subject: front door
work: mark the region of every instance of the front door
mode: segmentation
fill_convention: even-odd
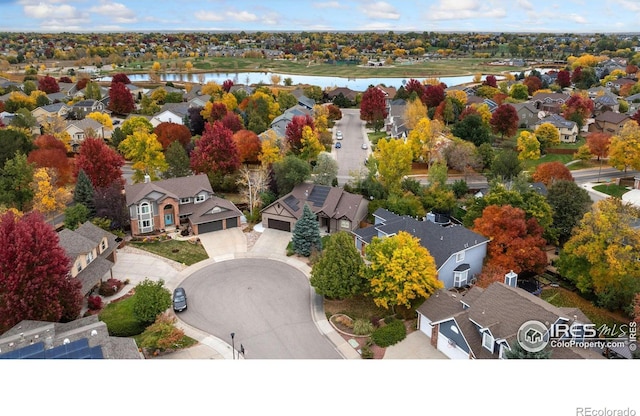
[[[165,226],[169,226],[173,225],[174,221],[173,220],[173,214],[171,213],[169,214],[165,214],[164,218]]]

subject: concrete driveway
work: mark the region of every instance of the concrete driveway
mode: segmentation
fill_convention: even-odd
[[[266,228],[262,233],[251,249],[251,252],[257,254],[269,255],[271,254],[286,255],[286,247],[292,238],[292,234],[288,232]]]
[[[247,240],[241,228],[231,228],[229,229],[206,233],[198,235],[199,238],[209,257],[213,258],[221,256],[227,256],[236,253],[242,253],[247,252]]]
[[[395,345],[388,347],[385,352],[384,359],[448,359],[443,353],[439,351],[430,344],[430,339],[422,332],[418,330],[408,334],[404,340]]]
[[[342,359],[336,347],[316,326],[310,305],[312,292],[304,272],[284,262],[262,258],[237,258],[229,261],[209,261],[191,273],[181,284],[188,294],[189,309],[179,314],[179,318],[187,324],[227,342],[231,343],[230,333],[235,333],[235,345],[238,349],[241,343],[245,350],[247,359]]]
[[[185,268],[177,263],[173,265],[168,261],[133,248],[126,247],[126,250],[118,250],[116,263],[112,269],[113,277],[123,281],[129,278],[131,288],[146,278],[155,281],[163,279],[166,287],[174,289],[181,278],[180,269]],[[130,288],[126,288],[119,293],[125,294]]]

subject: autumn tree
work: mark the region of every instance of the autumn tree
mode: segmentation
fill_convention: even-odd
[[[562,116],[567,120],[574,121],[578,126],[579,131],[583,127],[587,118],[590,117],[594,110],[594,102],[586,95],[579,93],[574,93],[566,102],[563,106]]]
[[[444,151],[444,155],[448,166],[457,171],[463,173],[465,182],[470,173],[478,170],[481,166],[481,161],[478,156],[476,148],[473,144],[466,141],[456,139],[447,146]]]
[[[377,166],[381,182],[388,189],[390,193],[399,190],[402,178],[411,172],[411,165],[413,153],[409,144],[405,144],[403,141],[394,139],[380,139],[377,144],[374,152],[374,156],[377,161]]]
[[[427,85],[424,90],[424,93],[422,97],[424,104],[429,108],[435,108],[439,106],[445,99],[445,88],[444,84],[440,83],[435,85]]]
[[[97,112],[92,112],[87,115],[86,118],[94,120],[98,122],[103,126],[109,128],[107,129],[112,129],[113,127],[113,123],[111,118],[109,114],[96,111]]]
[[[637,122],[631,121],[626,122],[619,134],[612,137],[609,149],[609,164],[617,169],[626,171],[629,166],[635,170],[640,170],[640,128]]]
[[[539,164],[532,175],[532,179],[535,181],[544,183],[547,187],[551,186],[554,182],[559,180],[574,181],[574,179],[569,169],[562,163],[557,161],[555,162],[548,162]]]
[[[544,249],[547,241],[542,237],[543,231],[535,218],[526,219],[525,212],[521,209],[506,205],[501,206],[489,205],[483,211],[482,216],[474,221],[473,231],[483,235],[490,239],[487,249],[486,263],[499,267],[506,271],[512,270],[518,274],[524,271],[532,271],[540,274],[547,265],[547,258]]]
[[[34,212],[17,217],[12,211],[8,211],[0,217],[0,334],[24,320],[46,321],[53,322],[74,320],[79,316],[82,305],[81,283],[78,279],[69,278],[70,260],[60,246],[58,236],[54,229],[46,223],[40,214]]]
[[[224,103],[220,102],[214,102],[208,101],[205,105],[201,112],[201,114],[206,121],[212,123],[216,121],[220,121],[229,111]]]
[[[112,82],[109,92],[109,104],[108,109],[117,114],[129,114],[135,109],[135,105],[133,97],[129,89],[123,83],[117,82]]]
[[[249,208],[249,215],[251,219],[255,219],[254,210],[259,209],[261,205],[262,201],[260,197],[261,193],[268,189],[269,177],[267,169],[263,167],[260,167],[256,169],[250,169],[246,166],[243,166],[239,172],[238,184],[243,194],[246,198]]]
[[[160,176],[168,167],[162,149],[162,145],[158,140],[156,135],[147,133],[142,130],[136,130],[123,141],[119,145],[118,149],[123,153],[125,157],[133,162],[132,168],[135,170],[132,178],[135,183],[141,182],[145,179],[145,175],[149,175],[151,180],[157,180]]]
[[[415,99],[407,102],[405,106],[404,117],[406,127],[411,131],[416,128],[420,120],[427,118],[427,108],[420,99]]]
[[[129,224],[129,211],[126,205],[126,200],[119,183],[113,182],[110,186],[95,189],[94,198],[95,209],[97,218],[107,218],[110,222],[110,228],[124,230]]]
[[[320,153],[325,150],[325,147],[320,143],[317,132],[313,130],[308,126],[304,126],[302,133],[302,141],[301,139],[302,148],[299,157],[310,162],[315,160]]]
[[[529,95],[529,91],[526,85],[522,84],[513,84],[509,91],[509,94],[513,99],[523,101],[528,99]]]
[[[47,218],[52,214],[63,211],[71,197],[69,193],[66,189],[55,186],[55,179],[51,175],[47,168],[37,168],[34,172],[32,186],[34,190],[34,210],[38,211]]]
[[[201,135],[204,130],[205,122],[205,118],[201,115],[202,107],[192,107],[188,109],[188,113],[187,117],[188,121],[188,126],[190,130],[193,135]]]
[[[74,174],[76,178],[80,170],[84,170],[86,174],[95,188],[99,188],[106,187],[115,182],[120,184],[124,184],[121,169],[125,162],[121,155],[106,145],[102,139],[89,137],[84,140],[80,146],[78,154],[75,159],[75,169]]]
[[[298,115],[293,117],[286,127],[285,132],[285,140],[290,150],[295,154],[300,154],[303,146],[302,143],[303,130],[306,125],[313,130],[315,129],[315,124],[313,118],[309,115]]]
[[[310,283],[318,294],[334,299],[343,299],[352,297],[363,292],[366,287],[366,281],[363,276],[364,264],[362,257],[354,245],[352,236],[348,232],[341,231],[332,235],[329,239],[317,262],[313,264],[311,272]]]
[[[408,309],[418,300],[426,299],[443,286],[442,282],[438,280],[435,260],[426,248],[421,245],[418,239],[401,230],[397,235],[382,239],[375,237],[369,245],[365,247],[366,259],[371,263],[365,274],[369,280],[370,294],[377,306],[395,311],[395,306],[403,306]]]
[[[538,126],[535,131],[535,134],[540,146],[540,150],[541,154],[546,154],[546,150],[551,147],[560,144],[560,134],[558,128],[551,123],[545,122]]]
[[[187,127],[180,124],[168,122],[163,122],[155,127],[154,132],[163,149],[166,151],[172,142],[179,142],[184,148],[191,142],[191,133]]]
[[[60,88],[56,79],[50,76],[44,76],[38,80],[38,90],[45,92],[46,94],[50,94],[55,93],[60,91]]]
[[[562,88],[565,88],[571,86],[571,75],[570,71],[566,70],[560,70],[557,75],[557,79],[556,81],[558,85]]]
[[[257,134],[248,130],[241,130],[233,134],[233,139],[237,146],[241,163],[257,163],[261,150],[261,141]]]
[[[188,176],[191,174],[190,163],[189,157],[183,146],[179,142],[175,141],[170,144],[165,153],[165,160],[168,166],[166,170],[162,173],[162,177],[165,179]]]
[[[523,80],[523,84],[527,87],[529,95],[533,95],[534,93],[542,88],[542,81],[539,77],[530,75]]]
[[[548,192],[546,198],[553,211],[553,227],[556,231],[559,244],[563,245],[569,238],[573,229],[579,222],[590,208],[592,203],[591,197],[587,191],[579,186],[572,180],[556,180],[548,188]]]
[[[319,223],[316,216],[311,210],[309,206],[305,203],[301,218],[296,221],[292,233],[292,242],[295,253],[308,258],[313,251],[322,251],[322,243],[319,230]]]
[[[511,104],[502,104],[496,108],[491,118],[490,123],[492,131],[496,134],[501,134],[501,138],[514,136],[518,128],[518,124],[519,120],[516,109]]]
[[[311,176],[311,169],[310,164],[293,155],[290,155],[285,157],[281,160],[273,164],[273,169],[277,186],[279,196],[283,196],[290,192],[297,185],[303,182]]]
[[[239,131],[244,129],[244,125],[239,115],[233,112],[228,112],[220,121],[223,126],[228,129],[235,133]]]
[[[72,181],[72,164],[67,156],[65,144],[51,135],[41,135],[34,141],[37,148],[29,153],[28,158],[28,162],[33,164],[38,167],[44,168],[48,168],[55,170],[56,186],[64,186]]]
[[[195,173],[218,174],[224,175],[235,172],[240,166],[240,158],[238,148],[234,140],[232,131],[224,127],[220,122],[205,124],[205,129],[201,138],[196,141],[196,146],[191,155],[191,168]]]
[[[332,157],[330,153],[322,152],[318,155],[315,166],[313,168],[313,181],[317,184],[329,186],[333,185],[334,181],[337,181],[338,169],[338,162]]]
[[[384,121],[388,114],[385,95],[382,90],[376,87],[369,87],[362,96],[362,100],[360,104],[360,119],[366,121],[368,125],[372,126],[377,133],[383,127]]]
[[[609,148],[611,141],[612,136],[610,134],[598,132],[594,132],[589,134],[586,139],[586,144],[591,154],[597,156],[598,162],[602,158],[606,158],[608,155]]]
[[[437,121],[431,121],[429,118],[425,117],[418,121],[417,125],[410,132],[407,138],[407,141],[411,147],[413,158],[413,160],[424,161],[429,165],[434,161],[437,144],[437,130],[440,130],[441,123]]]
[[[112,76],[112,78],[111,82],[114,83],[131,84],[131,82],[127,75],[124,73],[117,73]]]
[[[262,165],[267,167],[279,161],[283,158],[282,150],[280,144],[280,140],[276,134],[273,130],[268,130],[270,131],[265,132],[265,136],[263,139],[261,147],[261,152],[258,158]]]
[[[574,283],[581,293],[596,295],[599,305],[613,310],[628,307],[640,289],[640,232],[634,225],[640,214],[637,208],[617,198],[608,198],[595,203],[592,211],[586,213],[565,245],[557,262],[559,272]]]
[[[84,171],[85,170],[80,170],[77,179],[73,194],[73,202],[76,204],[81,204],[87,208],[91,217],[95,216],[95,210],[94,195],[95,191],[91,181]]]
[[[26,155],[20,153],[16,153],[15,157],[6,161],[2,169],[0,169],[0,204],[23,211],[30,207],[34,194],[31,184],[33,180],[34,170],[34,165],[28,162]]]

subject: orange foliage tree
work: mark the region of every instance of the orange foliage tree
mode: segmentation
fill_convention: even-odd
[[[598,161],[602,158],[607,157],[609,148],[611,141],[612,136],[610,134],[598,132],[595,132],[588,135],[587,138],[586,144],[593,155],[597,156]]]
[[[56,186],[61,187],[69,184],[72,180],[72,166],[66,152],[66,147],[64,143],[56,138],[52,135],[41,135],[34,142],[37,148],[30,152],[28,156],[28,163],[34,163],[37,167],[44,168],[52,168],[56,174]]]
[[[494,266],[501,269],[505,273],[511,270],[518,274],[524,271],[542,272],[547,265],[547,258],[543,249],[547,241],[542,237],[543,231],[535,218],[526,219],[525,212],[521,209],[506,205],[501,206],[491,205],[484,209],[481,217],[475,220],[473,230],[491,239],[488,245],[486,266]]]
[[[166,150],[172,142],[177,141],[182,144],[183,148],[187,146],[191,140],[191,132],[186,126],[174,123],[164,122],[158,125],[154,130],[158,140],[162,145],[164,150]]]
[[[539,164],[532,175],[533,180],[537,182],[541,182],[545,184],[545,186],[550,186],[554,181],[561,180],[575,181],[569,169],[562,163],[557,161],[555,162],[548,162]]]
[[[237,146],[239,153],[241,163],[257,163],[261,150],[261,142],[257,134],[252,131],[242,129],[233,134],[233,138]]]

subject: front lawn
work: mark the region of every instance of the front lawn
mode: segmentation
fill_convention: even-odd
[[[349,299],[339,300],[325,299],[324,304],[325,312],[329,318],[329,316],[340,313],[347,315],[353,319],[364,319],[368,321],[373,317],[380,319],[394,314],[391,310],[384,309],[376,306],[371,297],[357,296]]]
[[[145,330],[146,326],[134,318],[133,309],[134,301],[134,297],[132,296],[122,300],[110,303],[100,312],[99,317],[100,320],[106,323],[110,336],[128,337],[140,334]]]
[[[594,186],[593,187],[594,190],[601,192],[614,197],[621,198],[625,193],[629,191],[626,187],[614,184],[603,184]]]
[[[541,298],[555,306],[560,307],[577,307],[595,324],[597,328],[605,324],[610,328],[615,325],[628,324],[629,320],[625,318],[621,315],[596,306],[589,301],[580,296],[577,292],[573,292],[563,288],[555,287],[542,289]]]
[[[130,242],[133,246],[141,249],[184,264],[188,266],[209,258],[201,244],[195,244],[187,241],[169,240],[166,241],[144,242]]]

